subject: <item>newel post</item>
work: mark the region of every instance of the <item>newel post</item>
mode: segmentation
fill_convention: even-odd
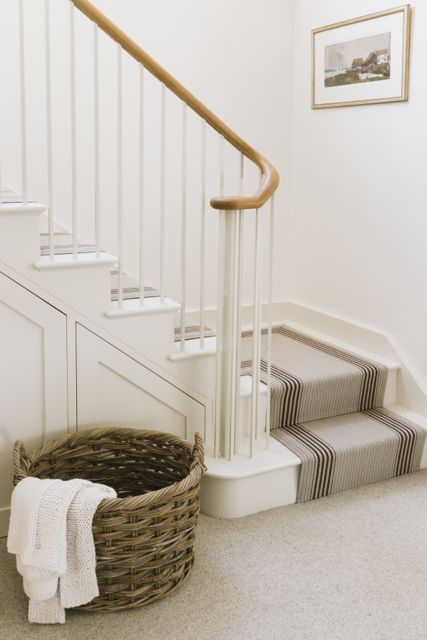
[[[230,460],[237,449],[239,414],[240,384],[240,357],[241,323],[240,315],[241,299],[241,267],[242,211],[220,211],[218,265],[217,346],[214,449],[215,456],[222,456]]]

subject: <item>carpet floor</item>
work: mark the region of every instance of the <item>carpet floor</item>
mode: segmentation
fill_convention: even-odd
[[[171,596],[148,607],[129,612],[99,614],[68,612],[66,625],[50,627],[30,625],[26,622],[27,605],[14,564],[14,558],[6,553],[4,539],[0,540],[0,637],[4,640],[131,640],[427,640],[427,470],[309,502],[298,504],[233,521],[216,520],[201,515],[198,537],[196,563],[188,581]]]

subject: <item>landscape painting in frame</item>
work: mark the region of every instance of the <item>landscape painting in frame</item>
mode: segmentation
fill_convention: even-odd
[[[312,108],[321,108],[401,101],[408,100],[409,47],[410,43],[410,4],[386,11],[330,25],[313,30]]]

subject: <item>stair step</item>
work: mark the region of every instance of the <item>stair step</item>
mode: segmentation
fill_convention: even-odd
[[[73,254],[73,245],[68,243],[63,243],[64,238],[65,234],[61,234],[61,244],[58,242],[56,242],[53,248],[53,255],[57,256],[62,255],[69,254]],[[96,253],[96,247],[91,244],[77,244],[77,254]],[[41,244],[40,249],[40,256],[49,256],[50,252],[50,248],[48,244]],[[59,241],[58,237],[56,240]]]
[[[142,315],[158,313],[174,313],[180,309],[180,305],[171,299],[165,297],[163,302],[158,297],[148,297],[144,302],[145,305],[141,306],[139,298],[135,299],[129,299],[123,300],[121,307],[117,301],[113,301],[110,307],[105,313],[106,316],[110,318],[116,318],[137,315]]]
[[[357,354],[289,327],[283,323],[273,327],[272,344],[272,410],[273,426],[278,427],[295,422],[303,422],[343,414],[396,402],[395,393],[396,378],[398,367],[397,363],[387,363]],[[215,333],[211,329],[202,349],[199,339],[189,331],[189,339],[186,339],[184,352],[180,350],[180,345],[176,343],[174,352],[168,358],[173,361],[210,356],[216,353],[216,342]],[[251,331],[243,331],[241,344],[242,374],[250,374],[253,342]],[[267,381],[267,359],[268,355],[267,330],[263,329],[261,343],[262,364],[261,379]]]
[[[289,426],[273,430],[271,435],[301,459],[297,498],[297,502],[303,502],[374,482],[388,479],[418,470],[422,462],[427,432],[424,427],[391,410],[380,408]]]
[[[63,229],[59,225],[55,225],[54,230],[54,237],[53,256],[63,256],[64,265],[75,259],[70,257],[73,253],[72,235]],[[139,299],[140,295],[140,290],[139,285],[133,277],[122,273],[123,299],[126,300]],[[86,254],[92,264],[92,256],[97,253],[95,244],[84,242],[79,240],[77,246],[78,263],[82,264]],[[44,258],[50,256],[50,248],[48,242],[49,235],[48,231],[43,231],[40,235],[40,255]],[[118,277],[117,270],[112,270],[111,275],[111,301],[118,301]],[[158,289],[151,287],[144,287],[144,298],[150,298],[161,297]],[[99,259],[104,265],[106,255],[105,251],[101,251]],[[46,265],[46,261],[41,261],[39,268],[50,268]],[[57,266],[63,262],[55,258],[53,262]],[[106,261],[114,265],[118,264],[115,258],[114,261]]]
[[[35,202],[29,202],[25,204],[21,202],[17,202],[13,201],[7,202],[3,202],[0,206],[0,215],[20,214],[23,213],[34,214],[41,215],[45,210],[45,206],[39,203]]]
[[[82,253],[75,255],[68,253],[66,254],[55,255],[51,260],[50,256],[40,256],[40,261],[33,266],[38,270],[47,270],[64,269],[86,267],[111,266],[117,263],[117,258],[106,253],[101,253],[100,257],[93,253]]]
[[[185,340],[196,340],[200,341],[201,333],[201,329],[200,325],[186,325],[184,331]],[[204,327],[204,338],[210,338],[215,336],[216,332],[208,327]],[[180,342],[182,335],[181,326],[175,328],[175,342]]]
[[[140,290],[139,286],[132,286],[130,287],[123,287],[123,300],[139,300],[140,296]],[[159,292],[157,289],[150,287],[144,287],[144,298],[159,298],[160,296]],[[111,297],[112,301],[118,301],[118,288],[111,288]]]
[[[271,409],[272,428],[335,416],[382,406],[386,387],[388,370],[384,365],[361,357],[289,328],[284,324],[273,328],[272,339],[272,386]],[[250,373],[251,369],[252,343],[252,332],[244,332],[241,340],[242,371]],[[267,332],[263,331],[261,343],[261,378],[265,383],[267,376]]]

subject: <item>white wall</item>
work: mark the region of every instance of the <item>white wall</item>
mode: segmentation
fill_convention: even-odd
[[[291,119],[292,0],[266,0],[261,8],[256,0],[201,2],[197,0],[159,0],[155,2],[128,0],[95,0],[95,4],[240,135],[269,158],[277,167],[283,179],[277,202],[277,238],[283,238],[289,192]],[[71,226],[70,106],[68,0],[51,0],[52,22],[52,87],[54,118],[53,140],[54,154],[54,215],[66,228]],[[46,140],[43,1],[24,0],[25,10],[29,192],[31,197],[46,203]],[[90,21],[77,13],[77,158],[79,237],[93,241],[93,48]],[[114,254],[117,250],[116,201],[117,174],[116,157],[116,47],[102,35],[100,39],[101,163],[101,212],[106,223],[102,229],[102,246]],[[126,270],[137,272],[136,232],[138,221],[138,68],[126,55],[124,69],[124,176]],[[15,0],[2,0],[4,36],[0,42],[2,60],[10,54],[12,62],[3,69],[9,100],[0,102],[2,119],[7,125],[1,134],[4,154],[4,176],[14,188],[20,189],[19,84],[17,25],[17,4]],[[168,222],[167,251],[168,272],[166,287],[168,293],[179,299],[180,279],[179,257],[181,190],[181,105],[168,93],[167,100],[167,133],[168,139],[166,213]],[[146,79],[146,217],[147,225],[146,284],[158,286],[159,176],[159,134],[160,84]],[[193,250],[193,259],[188,268],[190,306],[196,307],[198,298],[198,265],[200,205],[200,120],[189,115],[189,160],[188,183],[196,195],[189,202],[188,246]],[[208,136],[209,162],[208,197],[219,195],[217,134]],[[238,190],[238,153],[226,155],[227,169],[225,191],[231,194]],[[215,226],[219,214],[211,212],[209,216],[210,265],[214,265],[216,257]],[[208,304],[215,304],[216,268],[210,268],[208,274]],[[253,193],[257,187],[257,177],[249,172],[245,193]],[[283,272],[282,242],[277,240],[276,269]],[[247,228],[246,261],[251,259],[250,223]],[[283,299],[282,281],[276,278],[275,299]],[[249,301],[251,293],[248,287],[244,296]]]
[[[292,211],[287,229],[287,298],[392,334],[415,367],[427,380],[427,253],[426,249],[427,227],[426,197],[427,93],[425,62],[427,55],[427,4],[422,0],[412,0],[413,20],[409,103],[390,104],[318,110],[310,109],[311,29],[335,22],[400,5],[388,0],[297,0],[295,4],[294,49],[292,192]]]
[[[265,0],[261,6],[257,0],[217,0],[213,2],[162,0],[155,2],[127,0],[97,0],[96,5],[203,102],[226,123],[274,164],[282,177],[282,184],[277,195],[276,274],[284,271],[284,258],[282,242],[285,231],[289,193],[291,158],[291,109],[293,0]],[[275,281],[274,296],[276,300],[283,300],[283,281],[278,276]],[[251,228],[249,225],[246,244],[246,260],[251,260]],[[237,179],[226,184],[226,191],[236,192],[238,185]],[[199,244],[196,224],[190,241]],[[249,303],[252,294],[247,286],[244,297]],[[256,191],[256,183],[252,181],[247,193]],[[230,159],[230,174],[236,176],[236,157],[232,171]],[[211,195],[218,195],[217,185],[211,187]]]

